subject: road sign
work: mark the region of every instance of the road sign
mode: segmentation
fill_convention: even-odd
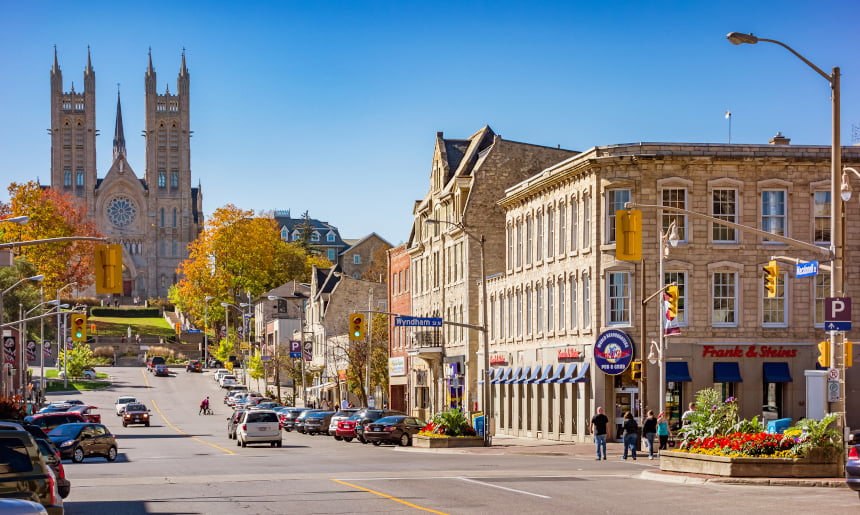
[[[302,357],[301,354],[301,341],[297,340],[290,340],[290,358],[298,358]]]
[[[825,331],[850,331],[852,328],[852,322],[825,322]]]
[[[400,316],[395,318],[395,326],[400,327],[442,327],[443,323],[443,318],[427,317],[420,317]]]
[[[828,331],[847,331],[851,330],[851,297],[829,297],[825,299],[825,329]]]
[[[828,381],[828,402],[837,402],[840,400],[839,389],[839,383],[836,381]]]
[[[819,267],[817,261],[811,261],[813,262],[799,263],[797,264],[795,270],[796,270],[795,277],[804,277],[817,275]]]
[[[830,368],[828,372],[828,376],[830,380],[834,380],[835,381],[839,379],[839,369],[835,368]]]

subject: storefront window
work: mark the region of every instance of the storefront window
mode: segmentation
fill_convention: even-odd
[[[727,383],[714,383],[713,388],[721,393],[723,401],[731,397],[736,397],[736,383]]]
[[[667,383],[665,407],[670,429],[674,431],[680,428],[680,420],[682,413],[682,387],[683,383],[679,381],[669,381]]]
[[[782,417],[783,383],[765,383],[762,416],[763,419],[778,419]]]

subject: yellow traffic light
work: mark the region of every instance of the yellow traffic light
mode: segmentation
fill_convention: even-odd
[[[366,319],[364,314],[353,313],[349,315],[349,339],[353,341],[360,341],[365,339],[366,329]]]
[[[819,355],[818,359],[818,363],[821,367],[830,368],[830,341],[823,341],[818,344]]]
[[[779,272],[779,267],[776,260],[770,260],[767,266],[763,267],[763,271],[765,272],[764,279],[764,287],[766,291],[766,295],[769,299],[777,296],[777,288]]]
[[[73,342],[85,342],[87,339],[87,326],[86,328],[87,318],[85,314],[71,314],[71,336]]]
[[[122,275],[122,249],[121,245],[115,244],[109,245],[96,245],[95,252],[95,257],[96,293],[104,293],[120,294],[123,292]]]
[[[666,288],[665,292],[665,296],[668,303],[667,310],[667,317],[671,320],[676,318],[678,314],[678,309],[679,291],[678,287],[673,285]]]
[[[637,381],[641,380],[642,374],[642,361],[638,361],[638,360],[631,363],[631,376],[632,380]]]
[[[181,324],[180,322],[176,322],[175,325],[175,333],[178,335],[182,334],[181,333]]]
[[[851,341],[843,341],[844,351],[844,367],[851,367],[853,364],[853,345]]]
[[[615,211],[616,247],[616,260],[637,261],[642,260],[642,213],[638,210],[628,210],[624,209]]]

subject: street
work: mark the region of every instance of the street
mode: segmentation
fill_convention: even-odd
[[[763,513],[850,513],[860,509],[857,493],[843,488],[762,487],[714,484],[690,485],[640,479],[641,471],[659,469],[659,460],[622,461],[610,451],[609,460],[596,462],[590,452],[579,456],[459,453],[445,453],[409,448],[339,442],[330,437],[284,433],[284,447],[254,446],[242,448],[226,437],[225,420],[231,410],[223,404],[223,394],[209,373],[186,373],[183,368],[171,369],[171,377],[156,377],[141,368],[102,368],[116,381],[111,388],[73,396],[100,407],[103,421],[117,437],[120,454],[115,463],[93,457],[80,464],[63,463],[73,486],[66,502],[66,514],[141,514],[164,513],[247,514],[270,513],[439,513],[462,514],[495,513],[626,513],[735,513],[739,511]],[[112,406],[119,395],[134,395],[152,411],[152,427],[123,427]],[[199,401],[209,395],[215,415],[198,416]],[[54,393],[48,401],[70,397]]]

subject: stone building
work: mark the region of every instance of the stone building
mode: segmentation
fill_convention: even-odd
[[[389,317],[389,396],[391,409],[405,412],[412,406],[409,401],[411,392],[410,383],[411,357],[407,351],[413,333],[411,329],[406,327],[396,327],[394,317]],[[405,243],[391,249],[387,252],[388,260],[388,304],[390,312],[403,315],[411,315],[411,300],[410,257]],[[421,407],[415,406],[416,410],[415,415],[423,419],[427,419],[427,412],[419,411]]]
[[[818,342],[825,339],[823,302],[830,295],[830,273],[798,278],[793,272],[795,261],[823,260],[822,255],[690,216],[658,209],[663,206],[683,209],[830,248],[830,148],[814,146],[641,143],[595,147],[548,168],[505,191],[497,204],[504,209],[505,242],[503,271],[488,280],[491,338],[493,414],[497,433],[563,440],[585,440],[594,410],[601,405],[616,426],[625,410],[640,416],[641,395],[648,394],[644,408],[659,412],[661,376],[665,381],[665,407],[674,425],[700,389],[715,387],[726,397],[738,397],[740,415],[799,419],[820,402],[823,390],[807,396],[805,375],[816,368]],[[642,261],[616,261],[616,212],[629,201],[653,207],[642,207]],[[665,377],[661,373],[656,344],[666,307],[660,294],[642,310],[642,300],[673,282],[679,289],[678,314],[670,324],[664,353]],[[766,297],[762,269],[774,255],[781,265],[776,297]],[[860,245],[860,237],[849,230],[846,239],[847,288],[858,278],[858,266],[849,261]],[[642,360],[646,379],[644,386],[634,379],[624,360]],[[860,164],[860,147],[843,148],[845,166]],[[858,380],[848,369],[847,399],[856,399]],[[632,356],[607,352],[603,344],[611,341],[620,349],[629,343]],[[673,222],[678,231],[677,247],[662,241]],[[845,204],[847,221],[860,217],[857,201]],[[656,270],[664,251],[663,278]],[[859,423],[848,410],[849,427]]]
[[[393,246],[374,232],[367,236],[357,240],[345,240],[350,246],[339,255],[338,263],[343,273],[357,279],[361,278],[383,280],[385,272],[384,268],[385,260],[380,263],[373,263],[384,256],[386,251]],[[366,277],[366,273],[374,266],[378,266],[376,271],[382,276]]]
[[[407,246],[411,264],[411,307],[413,315],[421,317],[440,317],[447,321],[479,325],[479,289],[482,237],[486,275],[504,272],[504,212],[497,204],[506,189],[527,179],[547,167],[574,155],[571,151],[505,140],[486,125],[467,139],[446,139],[440,131],[436,136],[428,192],[422,200],[416,202],[413,211],[414,220]],[[410,380],[414,387],[411,406],[433,413],[449,407],[474,408],[478,400],[477,380],[480,334],[452,324],[439,329],[414,330],[410,350],[412,354]]]
[[[140,179],[128,163],[119,93],[118,93],[112,165],[103,178],[98,178],[96,166],[96,78],[89,54],[84,72],[84,91],[64,90],[63,79],[55,49],[51,78],[51,188],[73,195],[86,205],[88,216],[95,220],[98,228],[112,242],[123,246],[123,295],[146,298],[166,297],[168,288],[178,280],[176,273],[179,263],[188,257],[188,246],[199,234],[203,225],[202,195],[200,186],[192,187],[190,156],[190,77],[183,52],[175,92],[171,94],[168,87],[163,94],[156,93],[156,73],[150,56],[144,79],[145,105],[146,169]]]
[[[334,264],[339,262],[338,256],[351,245],[343,240],[339,232],[338,228],[326,222],[315,219],[292,218],[290,210],[275,210],[273,215],[279,227],[281,240],[293,242],[301,239],[305,224],[307,224],[310,232],[310,247]]]

